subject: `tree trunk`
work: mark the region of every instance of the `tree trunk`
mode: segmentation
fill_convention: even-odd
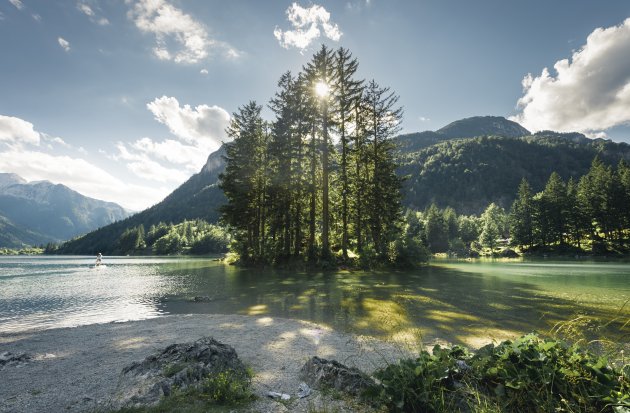
[[[328,135],[328,108],[326,100],[324,100],[323,107],[323,130],[322,167],[322,257],[329,258],[330,254],[329,237],[329,158]]]
[[[310,177],[311,178],[310,187],[310,200],[309,223],[308,259],[311,261],[315,259],[315,231],[316,209],[316,142],[315,125],[313,125],[312,135],[311,152]]]

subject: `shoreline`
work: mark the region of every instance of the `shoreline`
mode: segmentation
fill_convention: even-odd
[[[299,370],[311,356],[335,360],[369,373],[387,363],[412,354],[398,345],[377,340],[373,338],[340,333],[327,327],[310,322],[270,317],[231,315],[172,315],[144,320],[12,333],[0,333],[0,352],[27,353],[33,357],[28,362],[0,367],[3,383],[0,387],[0,412],[46,412],[55,411],[80,412],[101,410],[115,391],[121,369],[132,362],[142,360],[150,354],[171,344],[193,341],[205,336],[210,336],[235,348],[240,359],[254,371],[252,390],[258,399],[243,410],[248,412],[287,411],[283,405],[264,396],[268,390],[291,394],[290,411],[308,411],[309,404],[333,406],[341,411],[352,411],[345,400],[339,400],[318,392],[305,399],[294,398],[300,384]]]

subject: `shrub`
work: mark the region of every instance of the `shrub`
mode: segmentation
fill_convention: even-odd
[[[626,365],[619,369],[611,367],[606,359],[560,341],[544,340],[532,333],[513,341],[505,341],[497,346],[489,345],[472,354],[462,347],[444,348],[435,345],[432,354],[423,351],[416,360],[404,360],[374,373],[381,384],[369,392],[369,396],[384,403],[392,412],[423,412],[478,411],[486,405],[497,406],[498,411],[513,412],[599,412],[630,413],[630,366]]]

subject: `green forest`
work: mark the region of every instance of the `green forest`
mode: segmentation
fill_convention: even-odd
[[[592,140],[580,134],[565,134],[545,131],[534,134],[518,137],[486,136],[464,139],[449,139],[436,144],[429,141],[427,147],[417,148],[423,141],[423,133],[413,137],[412,142],[406,134],[395,139],[399,142],[399,175],[408,177],[403,185],[404,205],[410,209],[423,210],[434,203],[439,206],[455,208],[458,212],[468,214],[481,214],[490,203],[494,202],[507,209],[511,206],[518,186],[522,178],[526,178],[534,191],[541,191],[552,172],[557,172],[566,182],[572,177],[576,180],[588,172],[592,161],[596,155],[607,165],[615,165],[622,159],[630,160],[630,146],[624,143],[617,143],[605,140]]]
[[[406,264],[424,257],[421,244],[405,237],[401,200],[401,180],[397,175],[393,139],[399,131],[402,114],[397,95],[387,87],[380,86],[375,80],[357,79],[358,62],[347,49],[340,48],[334,51],[323,46],[296,76],[288,71],[280,77],[276,94],[268,103],[276,118],[270,124],[261,118],[262,106],[254,102],[243,105],[234,115],[226,134],[233,141],[226,145],[226,167],[219,184],[228,201],[221,209],[222,217],[232,236],[231,250],[243,264],[280,264],[292,261],[316,263],[322,266],[359,263],[363,265],[384,264]]]
[[[143,224],[126,228],[118,238],[109,245],[104,244],[102,249],[98,249],[94,253],[100,252],[107,255],[161,255],[192,254],[201,255],[223,253],[227,252],[230,239],[229,235],[223,227],[214,224],[210,224],[203,220],[198,219],[194,220],[186,220],[177,224],[160,222],[145,229]],[[71,242],[58,246],[51,243],[45,246],[45,253],[51,254],[62,253],[70,254],[75,253],[79,254],[84,253],[84,243]],[[71,247],[77,248],[76,253]]]
[[[630,167],[622,159],[616,168],[605,164],[597,156],[587,173],[575,181],[572,177],[566,183],[556,171],[551,173],[542,191],[534,193],[528,181],[523,178],[516,192],[516,199],[508,211],[495,203],[491,203],[480,216],[472,215],[458,215],[452,207],[440,209],[433,204],[423,212],[409,212],[407,222],[416,219],[422,241],[432,253],[449,253],[461,256],[476,256],[481,253],[492,254],[499,246],[504,256],[515,256],[514,252],[505,247],[517,248],[521,253],[546,253],[612,255],[626,254],[630,251],[628,239],[630,223]]]

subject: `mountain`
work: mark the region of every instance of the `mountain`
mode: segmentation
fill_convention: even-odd
[[[17,226],[7,218],[0,215],[0,248],[19,249],[27,245],[33,246],[34,245],[38,245],[56,241],[54,238],[34,232],[23,227]]]
[[[143,225],[147,232],[151,225],[156,225],[161,222],[168,223],[178,223],[186,220],[203,219],[209,222],[217,222],[219,218],[218,207],[224,203],[225,199],[222,191],[217,185],[219,174],[223,171],[225,150],[222,146],[219,150],[210,154],[206,163],[198,174],[194,175],[159,203],[126,219],[96,230],[80,238],[69,241],[60,246],[58,253],[65,254],[94,254],[98,252],[109,254],[115,250],[118,240],[126,229]]]
[[[13,173],[0,173],[0,189],[13,185],[18,184],[25,184],[28,182],[27,181],[18,175]]]
[[[508,208],[515,197],[518,185],[523,177],[528,179],[534,190],[541,191],[552,171],[557,171],[564,179],[577,178],[587,172],[594,157],[598,154],[606,163],[613,164],[622,158],[630,160],[630,145],[600,139],[592,140],[579,133],[540,132],[533,135],[516,123],[500,117],[485,116],[469,118],[454,122],[438,130],[398,136],[400,163],[399,174],[407,177],[403,187],[403,206],[422,210],[434,202],[441,207],[452,206],[460,213],[480,213],[490,203],[494,201]],[[90,253],[114,251],[117,242],[126,229],[143,225],[146,230],[160,222],[173,223],[200,218],[215,223],[219,217],[218,207],[226,200],[217,183],[219,174],[224,170],[224,147],[210,155],[205,166],[160,203],[131,217],[95,231],[61,246],[59,253]]]
[[[499,136],[510,138],[517,138],[523,136],[530,135],[530,132],[519,124],[515,122],[508,120],[503,117],[489,116],[477,116],[454,121],[435,132],[449,139],[460,138],[469,138],[488,135]]]
[[[535,192],[543,189],[551,173],[555,171],[566,181],[572,177],[576,179],[587,173],[595,156],[599,156],[604,162],[614,166],[621,159],[630,160],[630,145],[606,140],[591,140],[580,134],[562,134],[554,132],[541,133],[517,138],[494,136],[449,140],[415,151],[405,153],[401,156],[402,162],[399,173],[409,178],[404,183],[404,204],[414,209],[423,209],[434,203],[440,207],[452,206],[459,214],[481,213],[489,203],[494,202],[506,208],[510,207],[521,179],[526,177]]]
[[[25,245],[34,245],[57,241],[66,240],[127,217],[130,213],[117,204],[87,197],[63,185],[45,181],[27,182],[16,174],[0,173],[0,225],[3,231],[3,235],[0,239],[0,246],[13,248]]]
[[[435,131],[427,131],[401,135],[396,138],[405,152],[414,151],[424,148],[443,141],[455,139],[479,137],[480,136],[499,136],[509,138],[516,138],[532,134],[519,124],[501,117],[493,116],[476,116],[455,121]]]

